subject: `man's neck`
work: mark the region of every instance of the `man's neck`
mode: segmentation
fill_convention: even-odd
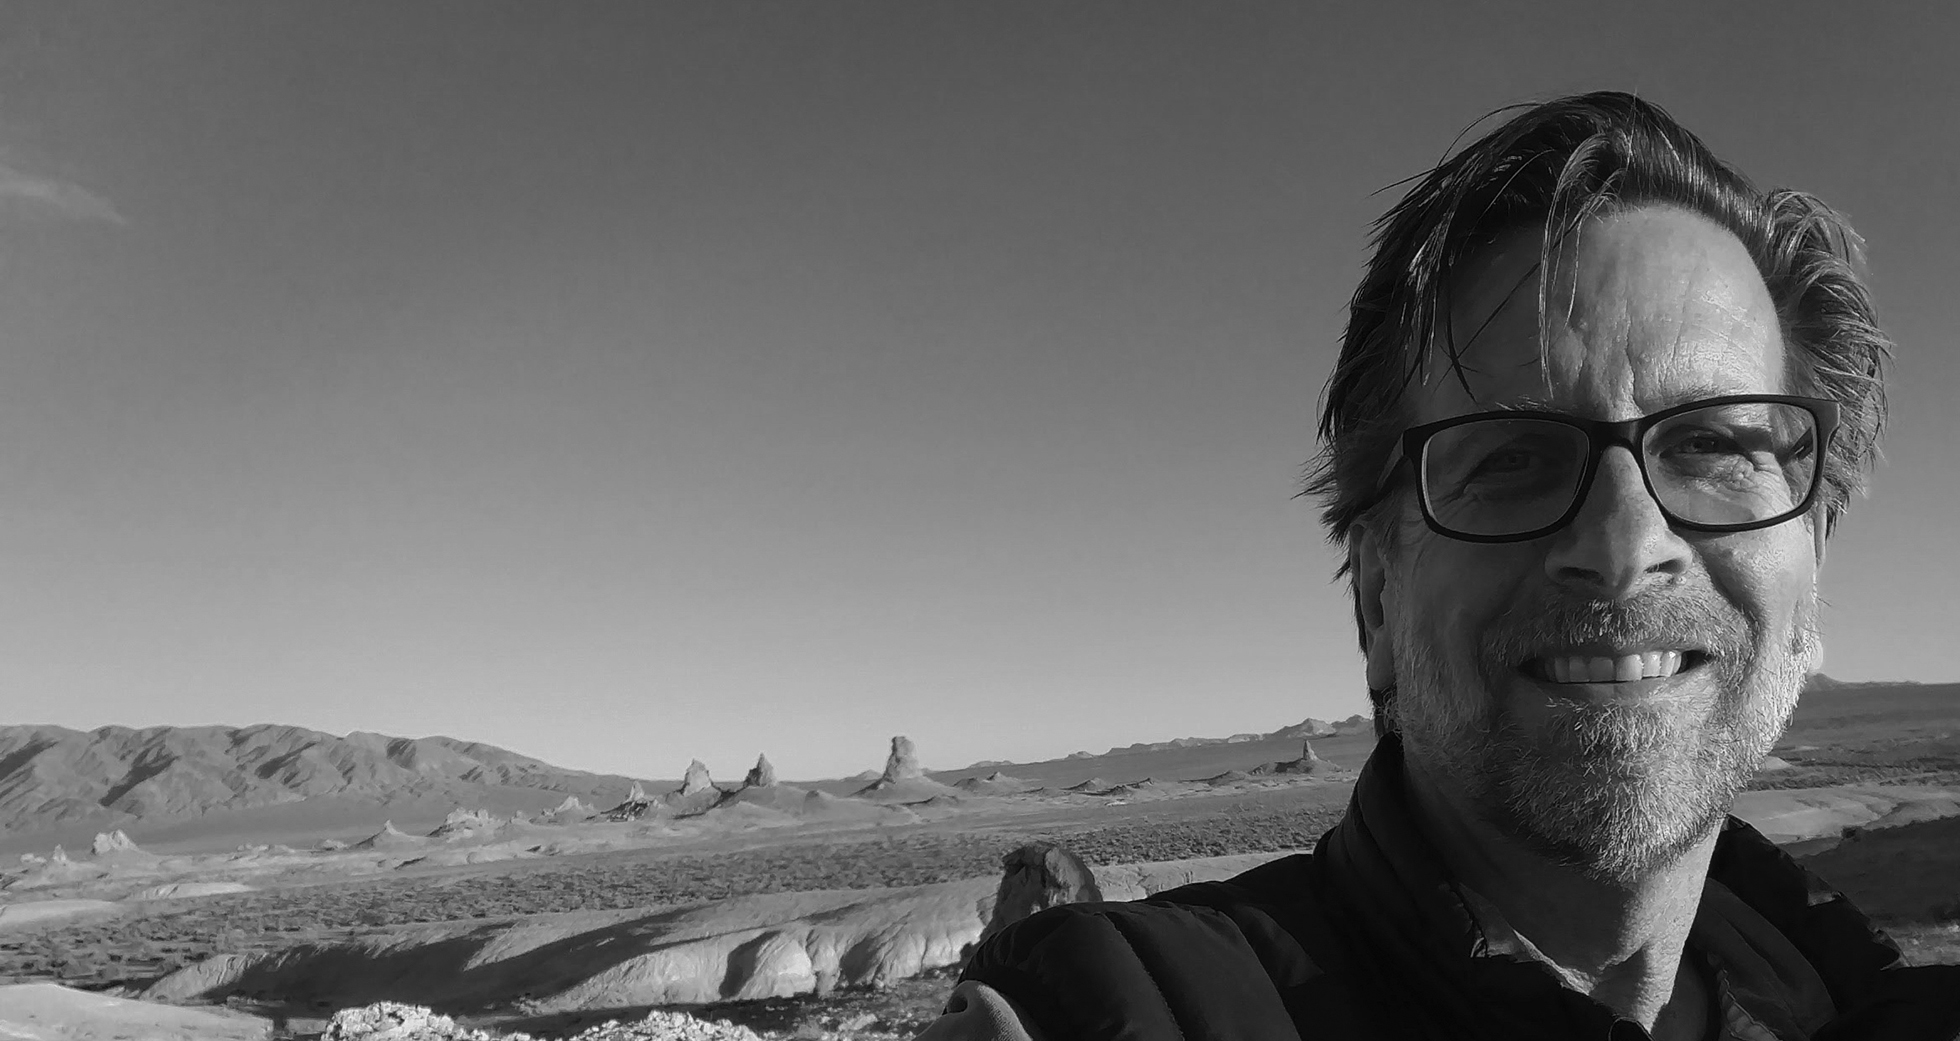
[[[1538,855],[1490,827],[1452,796],[1455,789],[1408,765],[1405,782],[1419,823],[1454,878],[1495,907],[1507,923],[1560,971],[1570,986],[1645,1027],[1656,1039],[1703,1038],[1710,995],[1683,957],[1715,843],[1716,830],[1681,855],[1628,886],[1601,881]]]

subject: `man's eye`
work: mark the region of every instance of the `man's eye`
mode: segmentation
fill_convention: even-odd
[[[1675,441],[1672,451],[1678,454],[1724,454],[1737,452],[1739,447],[1731,440],[1706,432],[1686,436]]]
[[[1523,472],[1542,462],[1542,457],[1538,454],[1522,448],[1509,448],[1498,451],[1487,457],[1477,468],[1477,474],[1502,474]]]

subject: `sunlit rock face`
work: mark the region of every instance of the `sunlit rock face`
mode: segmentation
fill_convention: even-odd
[[[131,853],[140,851],[136,845],[123,830],[118,829],[113,831],[95,834],[91,847],[92,856],[102,856],[117,853]]]
[[[680,790],[681,795],[692,795],[706,790],[713,786],[707,766],[701,760],[696,759],[691,761],[685,773],[682,786]]]
[[[914,745],[909,737],[902,735],[892,737],[891,748],[880,780],[888,783],[921,778],[924,774],[917,759]]]
[[[773,787],[777,782],[775,769],[765,755],[759,755],[756,764],[748,773],[744,781],[746,787]]]

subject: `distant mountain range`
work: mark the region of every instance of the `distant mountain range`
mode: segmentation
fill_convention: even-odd
[[[1342,720],[1329,722],[1310,717],[1301,722],[1266,733],[1241,733],[1219,738],[1184,737],[1164,741],[1135,743],[1125,746],[1114,746],[1102,753],[1079,751],[1069,754],[1068,759],[1088,759],[1137,753],[1158,752],[1226,744],[1243,744],[1278,739],[1300,740],[1372,732],[1373,725],[1371,717],[1356,714]],[[999,766],[1014,765],[1005,761],[984,760],[970,765],[967,770]]]
[[[410,804],[441,809],[537,802],[540,809],[569,795],[597,804],[612,805],[639,779],[567,769],[483,743],[436,737],[414,739],[361,732],[340,736],[292,726],[267,724],[244,727],[104,727],[91,731],[36,725],[0,726],[0,838],[57,829],[106,831],[122,827],[190,820],[212,814],[317,803],[357,809]],[[1960,684],[1846,683],[1819,675],[1808,690],[1829,695],[1801,704],[1793,730],[1811,723],[1868,715],[1902,719],[1927,713],[1944,718],[1947,695],[1960,695]],[[1265,741],[1372,736],[1372,721],[1359,714],[1332,723],[1310,718],[1268,733],[1136,743],[1097,754],[1077,752],[1070,759],[1095,759]],[[985,760],[945,776],[1016,764]]]
[[[457,805],[477,805],[494,790],[524,789],[593,798],[626,790],[635,779],[565,769],[490,745],[441,737],[413,739],[358,732],[343,737],[297,727],[266,724],[241,728],[213,726],[133,728],[110,726],[84,732],[56,726],[0,726],[0,833],[36,831],[50,827],[92,825],[105,830],[131,823],[185,819],[217,811],[253,809],[324,797],[379,804],[411,800],[448,800]]]

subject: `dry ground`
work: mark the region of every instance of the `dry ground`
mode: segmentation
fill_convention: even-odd
[[[748,894],[923,884],[996,873],[1002,853],[1037,837],[1061,841],[1093,863],[1135,862],[1307,847],[1337,820],[1346,802],[1345,788],[1308,785],[1262,792],[1048,811],[1005,817],[978,827],[946,823],[816,840],[785,835],[728,840],[683,851],[631,850],[428,871],[176,901],[159,901],[114,919],[51,926],[0,935],[0,983],[50,979],[87,988],[142,983],[211,954],[273,949],[303,941],[344,936],[392,924],[500,917],[568,910],[647,907]]]

